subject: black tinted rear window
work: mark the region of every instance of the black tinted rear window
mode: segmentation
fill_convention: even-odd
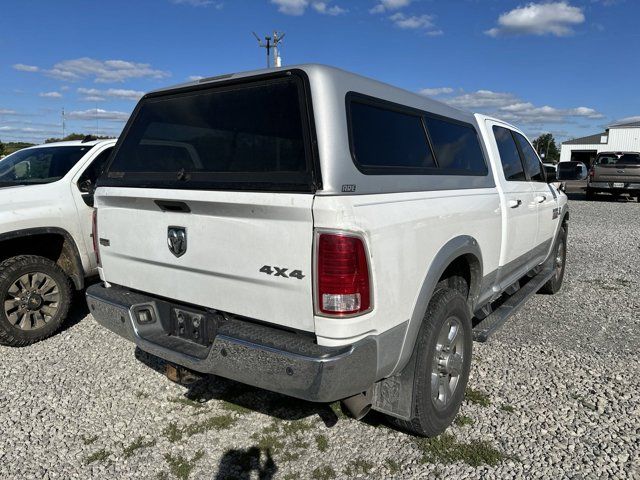
[[[301,108],[301,81],[294,76],[283,79],[256,82],[225,88],[214,88],[151,98],[143,100],[108,170],[107,179],[123,179],[125,184],[135,180],[146,184],[155,181],[165,184],[180,180],[181,188],[194,185],[217,187],[234,186],[260,189],[260,185],[310,186],[311,181],[310,164]]]
[[[605,154],[599,155],[596,161],[597,164],[606,165],[640,165],[640,153],[625,153],[623,154]]]
[[[434,148],[439,168],[446,170],[456,170],[462,173],[477,175],[486,175],[488,171],[475,129],[470,126],[427,116],[426,121],[427,128]]]

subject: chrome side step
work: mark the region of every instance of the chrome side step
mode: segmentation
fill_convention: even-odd
[[[555,273],[554,269],[545,269],[531,279],[523,286],[512,295],[505,298],[503,302],[489,315],[474,326],[473,331],[473,340],[480,342],[486,342],[491,335],[500,328],[509,317],[517,312],[527,300],[541,288]]]

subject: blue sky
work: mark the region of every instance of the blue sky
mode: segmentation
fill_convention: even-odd
[[[461,108],[491,113],[523,128],[531,137],[549,130],[561,139],[595,133],[616,120],[640,115],[640,26],[640,2],[633,0],[574,0],[543,2],[496,0],[132,0],[100,1],[76,0],[45,1],[3,0],[0,40],[0,141],[38,141],[61,134],[61,109],[66,109],[66,131],[117,135],[142,92],[194,78],[263,67],[266,58],[250,32],[264,34],[275,29],[287,32],[282,51],[284,65],[309,62],[330,64],[443,100]]]

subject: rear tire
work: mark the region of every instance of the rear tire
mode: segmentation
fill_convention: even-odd
[[[565,228],[561,226],[553,253],[553,257],[554,275],[548,282],[543,285],[539,291],[539,293],[548,294],[555,294],[560,290],[562,285],[565,271],[566,257],[566,250],[567,232]]]
[[[439,284],[430,302],[420,330],[415,348],[416,362],[413,386],[413,396],[412,417],[409,421],[393,419],[394,423],[401,428],[417,435],[431,437],[441,434],[452,422],[460,409],[469,376],[472,352],[472,335],[471,318],[466,299],[459,290],[450,288],[446,280]]]
[[[60,328],[68,313],[72,294],[69,279],[63,270],[48,258],[32,255],[22,255],[7,259],[0,264],[0,335],[0,344],[17,347],[29,345],[52,335]]]
[[[586,190],[586,199],[589,200],[594,200],[596,196],[595,192],[591,189],[587,187]]]

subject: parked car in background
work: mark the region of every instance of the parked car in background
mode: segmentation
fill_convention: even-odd
[[[640,153],[636,152],[602,152],[598,154],[592,167],[589,172],[586,190],[586,195],[588,199],[594,199],[597,193],[608,193],[614,196],[618,196],[626,194],[640,202]]]
[[[334,68],[314,65],[229,75],[150,93],[139,102],[97,186],[95,234],[103,283],[87,288],[87,300],[96,321],[136,344],[140,349],[167,360],[172,378],[180,368],[213,374],[311,401],[324,402],[340,400],[357,419],[373,408],[390,416],[403,428],[420,435],[438,435],[452,422],[464,397],[472,356],[472,339],[484,341],[535,292],[557,293],[563,281],[569,217],[567,197],[548,184],[538,155],[520,130],[497,119],[465,112],[428,98]],[[569,162],[559,169],[559,179],[586,177],[585,165]]]
[[[85,277],[96,275],[96,261],[91,236],[91,220],[93,208],[93,192],[96,179],[115,145],[115,140],[77,141],[53,143],[22,149],[0,160],[0,299],[2,303],[0,310],[0,344],[14,346],[24,346],[48,337],[60,327],[66,316],[72,299],[72,291],[84,288]]]

